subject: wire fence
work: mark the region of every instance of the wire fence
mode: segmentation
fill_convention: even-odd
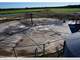
[[[12,48],[12,52],[14,57],[18,57],[17,54],[16,48],[20,48],[23,47],[21,48],[27,47],[34,47],[34,50],[33,52],[34,54],[33,55],[34,57],[38,57],[42,55],[45,56],[47,54],[49,54],[48,50],[44,49],[47,47],[46,45],[59,41],[60,40],[56,40],[56,41],[47,42],[43,44],[33,45],[22,46],[18,46],[18,44],[14,44],[16,45],[13,47],[8,46],[6,47],[2,47],[5,48]],[[58,50],[59,51],[64,48],[59,49],[59,48],[56,47],[56,51],[53,53],[57,52],[59,56]],[[42,52],[40,54],[38,48],[40,48],[41,50],[42,48]],[[38,47],[35,47],[33,46],[37,46],[39,47],[37,48]],[[62,47],[64,46],[62,45],[61,45]],[[43,48],[40,47],[41,45],[42,47]],[[55,47],[55,46],[54,45],[54,47]]]
[[[23,41],[19,40],[18,43],[13,43],[12,41],[11,44],[14,44],[14,46],[11,47],[11,46],[7,46],[7,44],[9,44],[10,42],[8,43],[8,41],[6,41],[6,37],[3,40],[0,40],[0,43],[2,43],[0,45],[2,44],[2,47],[0,47],[0,48],[3,48],[3,49],[8,49],[8,48],[11,48],[12,49],[12,54],[14,57],[18,57],[17,53],[18,54],[16,48],[24,48],[24,47],[28,48],[28,47],[34,47],[34,51],[33,51],[34,54],[33,54],[33,56],[37,57],[42,55],[45,56],[47,54],[51,53],[48,51],[48,49],[46,49],[47,46],[52,43],[54,43],[62,40],[61,39],[55,40],[55,41],[49,41],[44,43],[37,43],[32,38],[29,37],[29,33],[28,32],[26,32],[28,35],[24,35],[24,37],[27,37],[36,44],[35,45],[24,45],[24,46],[18,45],[19,43]],[[32,27],[34,25],[34,22],[32,21],[32,18],[33,16],[31,16],[31,24],[32,24]],[[18,32],[19,34],[20,32],[22,33],[22,32],[24,32],[24,34],[26,33],[24,31],[26,31],[27,30],[28,31],[31,27],[29,27],[30,28],[23,31]],[[55,49],[57,50],[55,52],[57,52],[64,48],[59,49],[56,47]],[[41,51],[39,55],[39,50],[41,49]],[[7,38],[10,37],[11,35],[7,36]],[[61,43],[60,46],[62,46],[63,47],[63,45]],[[5,42],[2,42],[4,40]],[[59,53],[58,53],[58,56],[59,56]],[[38,46],[36,47],[36,46]],[[40,15],[39,15],[40,16]],[[16,33],[17,34],[17,33]],[[5,43],[6,42],[6,43]],[[55,47],[55,46],[54,46]],[[24,51],[23,51],[24,52]]]
[[[15,46],[12,47],[10,46],[6,46],[8,43],[6,41],[5,42],[0,42],[5,45],[2,45],[2,47],[1,48],[12,48],[13,56],[15,56],[15,57],[19,57],[17,56],[16,48],[21,48],[21,47],[24,48],[24,47],[35,47],[34,49],[34,52],[33,52],[35,57],[39,56],[40,54],[45,56],[46,53],[48,53],[48,50],[45,49],[47,46],[45,46],[51,44],[51,43],[55,43],[55,42],[61,41],[61,39],[55,40],[55,41],[49,41],[44,43],[36,43],[32,38],[29,37],[29,34],[28,35],[25,35],[25,33],[24,33],[24,37],[26,37],[26,36],[35,43],[35,45],[25,45],[25,46],[18,46],[19,43],[22,42],[22,40],[19,40],[18,43],[13,43],[11,42],[11,44],[14,44]],[[39,54],[39,49],[41,49],[43,51]],[[57,50],[60,50],[58,48],[56,48],[56,52],[57,52]],[[60,44],[61,46],[64,46]],[[7,43],[5,44],[5,42]],[[37,48],[35,46],[37,46]],[[62,37],[63,38],[63,37]],[[5,39],[6,40],[6,39]],[[42,47],[41,47],[42,46]],[[55,46],[54,46],[55,47]],[[61,49],[62,49],[62,48]]]

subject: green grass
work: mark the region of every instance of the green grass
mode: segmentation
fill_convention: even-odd
[[[0,14],[13,14],[20,13],[31,12],[40,11],[42,9],[27,9],[29,10],[25,9],[27,10],[10,10],[4,11],[0,11]]]
[[[58,8],[56,9],[51,9],[52,12],[59,13],[73,13],[80,12],[80,8],[64,8],[60,9]]]
[[[80,12],[80,8],[53,8],[49,9],[29,9],[17,10],[10,10],[4,11],[0,11],[0,14],[13,14],[20,13],[31,12],[44,13],[73,13]]]

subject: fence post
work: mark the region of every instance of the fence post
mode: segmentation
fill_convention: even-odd
[[[45,44],[43,44],[43,56],[45,56]]]
[[[36,47],[35,52],[35,57],[38,57],[38,49]]]
[[[30,17],[31,15],[31,22],[33,26],[32,14],[31,12]]]
[[[60,55],[60,52],[58,48],[59,47],[56,47],[57,57],[61,56]]]
[[[15,47],[13,47],[13,53],[15,57],[17,57],[16,50],[15,52]]]

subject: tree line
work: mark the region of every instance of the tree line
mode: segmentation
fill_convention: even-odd
[[[58,8],[80,8],[80,5],[66,5],[68,6],[64,6],[52,7],[38,7],[26,8],[28,7],[24,8],[12,8],[2,9],[1,7],[0,11],[13,10],[19,10],[32,9],[45,9]]]

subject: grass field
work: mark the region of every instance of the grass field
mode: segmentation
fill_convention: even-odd
[[[10,10],[4,11],[0,11],[0,14],[12,14],[21,13],[29,12],[33,12],[37,13],[35,12],[40,13],[73,13],[80,12],[80,8],[52,8],[50,9],[29,9],[17,10]]]

